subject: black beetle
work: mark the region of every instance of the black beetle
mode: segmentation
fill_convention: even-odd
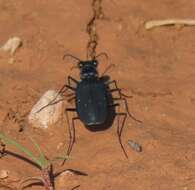
[[[115,80],[111,81],[109,80],[105,81],[103,77],[104,76],[100,77],[97,70],[98,62],[96,59],[92,60],[82,61],[75,57],[69,54],[63,56],[65,57],[70,56],[74,58],[79,62],[77,66],[80,70],[80,82],[68,75],[68,84],[69,85],[65,84],[62,89],[67,88],[73,91],[72,97],[70,99],[75,101],[75,108],[66,108],[65,111],[69,128],[70,140],[69,147],[67,153],[69,155],[72,149],[72,147],[75,141],[75,127],[74,122],[76,119],[80,119],[86,127],[90,130],[101,128],[101,125],[105,124],[108,118],[109,113],[113,107],[119,106],[120,104],[114,101],[123,101],[127,112],[121,113],[115,113],[118,117],[118,121],[117,132],[119,141],[124,153],[126,157],[128,157],[126,153],[122,144],[121,139],[122,130],[126,120],[127,114],[136,121],[141,122],[135,118],[131,115],[128,109],[127,101],[126,101],[125,97],[128,97],[121,92],[121,89],[118,88]],[[72,125],[70,125],[68,114],[69,111],[77,112],[77,117],[72,118]],[[119,97],[113,98],[112,93],[117,92]],[[123,118],[122,123],[120,126],[119,117],[122,116]],[[76,86],[71,85],[71,82],[75,83]],[[114,88],[109,87],[112,84],[114,84]]]
[[[106,121],[108,113],[108,105],[107,90],[105,84],[99,79],[98,74],[96,69],[97,65],[98,64],[96,60],[92,61],[87,61],[79,62],[79,67],[81,70],[81,81],[77,83],[76,92],[76,110],[79,118],[84,124],[85,125],[89,127],[91,126],[104,124]]]
[[[114,103],[117,101],[123,101],[125,106],[126,112],[115,112],[115,115],[118,116],[117,125],[117,133],[120,145],[126,157],[128,157],[125,151],[121,141],[122,130],[124,126],[127,114],[137,122],[141,122],[132,116],[129,111],[126,99],[128,96],[124,95],[118,87],[116,81],[104,80],[104,76],[100,77],[97,70],[98,62],[96,59],[92,60],[82,61],[75,57],[69,54],[65,54],[64,58],[70,56],[78,61],[77,69],[78,67],[80,71],[80,81],[78,81],[72,77],[68,75],[68,84],[63,85],[58,94],[64,94],[67,90],[71,90],[73,93],[66,95],[69,96],[68,102],[69,101],[75,100],[75,108],[66,108],[65,112],[69,129],[69,133],[70,139],[69,146],[67,151],[67,155],[69,155],[72,149],[73,145],[75,141],[75,128],[74,121],[79,118],[83,123],[89,130],[100,129],[102,125],[104,125],[108,119],[110,112],[116,107],[120,105],[119,103]],[[68,114],[68,112],[77,112],[77,117],[72,118],[72,124],[70,125]],[[46,106],[54,104],[54,100],[39,110],[40,111],[46,107]],[[112,93],[118,92],[118,97],[113,98]],[[121,126],[120,124],[119,117],[122,116],[123,118]],[[111,84],[114,84],[114,88],[111,88]],[[73,81],[74,85],[72,83]]]

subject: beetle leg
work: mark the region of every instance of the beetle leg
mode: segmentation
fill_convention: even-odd
[[[73,78],[74,77],[68,76],[68,85],[66,86],[67,88],[71,89],[72,91],[74,87],[74,91],[75,91],[75,87],[74,86],[75,86],[75,84],[77,85],[79,82],[76,79]],[[71,81],[74,82],[74,85],[73,84],[71,84]],[[68,88],[67,86],[69,86]],[[70,88],[69,88],[70,87]]]
[[[70,76],[68,76],[68,85],[66,84],[65,83],[59,91],[57,95],[65,93],[68,89],[75,91],[76,89],[75,88],[71,86],[71,81],[76,82],[74,83],[78,84],[78,81],[72,77]],[[67,94],[66,96],[68,96]]]
[[[78,81],[72,77],[70,76],[68,76],[68,84],[71,85],[71,81],[72,81],[77,84],[78,84]]]
[[[47,107],[51,105],[53,105],[59,102],[65,100],[63,99],[62,99],[55,101],[58,97],[59,95],[64,93],[70,88],[68,85],[68,88],[66,84],[64,85],[63,85],[54,98],[46,105],[39,109],[36,113],[38,113]],[[73,90],[72,88],[71,90]]]
[[[111,64],[107,66],[104,71],[101,75],[102,78],[111,67],[115,67],[115,64]]]
[[[70,76],[68,76],[68,85],[64,84],[61,88],[56,95],[53,100],[52,100],[46,105],[39,109],[36,113],[38,113],[48,106],[53,105],[59,102],[64,100],[65,99],[61,99],[57,101],[55,101],[58,97],[59,95],[63,94],[69,89],[75,92],[76,90],[76,88],[72,87],[70,83],[70,81],[74,81],[77,85],[78,81],[77,80]],[[64,96],[68,96],[73,94],[69,94],[68,95],[64,95]]]
[[[67,101],[67,102],[71,102],[72,100],[76,99],[76,96],[74,96],[70,97]]]
[[[115,103],[113,104],[109,104],[108,107],[113,107],[120,106],[120,104],[119,103]]]
[[[71,96],[75,95],[75,92],[72,93],[64,95],[67,97],[71,97]]]
[[[109,86],[109,85],[114,84],[115,88],[119,89],[118,88],[116,80],[111,80],[113,81],[109,81],[105,83],[105,84]]]
[[[134,117],[130,112],[128,107],[127,100],[124,98],[113,98],[113,100],[123,101],[125,106],[125,109],[129,117],[130,117],[137,122],[141,123],[143,122],[139,120]]]
[[[121,97],[128,98],[132,98],[134,96],[127,95],[121,92],[123,90],[119,89],[115,88],[117,89],[113,89],[109,90],[110,93],[114,92],[118,92],[119,96],[119,98],[123,98]]]
[[[109,90],[109,93],[118,92],[119,98],[118,96],[119,100],[121,97],[122,99],[121,90],[116,88],[117,89],[113,89]]]
[[[119,94],[120,99],[121,97],[132,98],[132,96],[127,95],[121,92],[122,90],[119,88],[118,88],[116,80],[112,80],[114,81],[109,81],[106,83],[105,83],[108,87],[110,86],[108,85],[114,84],[115,89],[114,87],[114,89],[110,89],[109,87],[109,93],[110,91],[111,93],[117,91]]]
[[[68,126],[69,138],[69,144],[68,146],[67,155],[70,155],[70,153],[72,149],[73,145],[75,141],[75,127],[74,122],[76,119],[80,119],[77,117],[72,118],[72,122],[71,125],[69,120],[68,113],[69,112],[76,112],[76,109],[74,108],[67,108],[65,111],[65,113],[67,121]],[[64,164],[66,160],[64,160],[62,164],[62,165]]]
[[[60,90],[59,89],[58,95],[64,93],[69,89],[73,90],[74,92],[75,90],[75,88],[71,86],[71,81],[76,82],[74,83],[78,84],[78,81],[72,77],[70,76],[68,76],[68,85],[64,84]]]
[[[67,91],[67,89],[66,87],[65,89],[66,85],[63,85],[54,98],[46,105],[39,109],[36,113],[38,113],[44,109],[48,106],[53,105],[59,102],[64,100],[65,99],[61,99],[57,101],[55,101],[58,97],[61,93],[62,94]]]
[[[64,86],[73,91],[77,91],[75,90],[77,89],[69,85],[66,85]]]
[[[128,156],[122,143],[122,138],[121,140],[122,133],[125,123],[127,117],[127,113],[124,113],[120,112],[120,105],[119,103],[116,103],[108,105],[110,107],[117,107],[118,105],[118,111],[119,112],[115,113],[117,117],[117,134],[119,142],[120,145],[126,158],[128,158]],[[120,115],[121,117],[123,116],[122,124],[120,126]]]
[[[36,113],[38,113],[44,109],[49,106],[54,105],[62,101],[64,101],[64,98],[60,99],[56,101],[55,100],[54,102],[55,98],[52,100],[46,105],[40,108]]]
[[[127,117],[127,113],[122,113],[118,112],[120,113],[116,113],[117,119],[117,134],[120,145],[126,158],[128,158],[128,156],[122,143],[122,138],[121,140],[122,133],[125,123]],[[121,125],[120,124],[120,117],[124,117],[123,118]]]

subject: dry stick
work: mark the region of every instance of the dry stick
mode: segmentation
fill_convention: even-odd
[[[168,25],[184,25],[191,26],[195,26],[195,20],[191,19],[166,19],[164,20],[155,20],[147,21],[145,24],[145,29],[149,30],[156,27]]]

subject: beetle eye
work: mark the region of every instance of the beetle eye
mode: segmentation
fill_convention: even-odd
[[[97,62],[95,61],[93,63],[95,67],[97,64]]]
[[[83,65],[82,63],[79,63],[79,64],[80,69]]]

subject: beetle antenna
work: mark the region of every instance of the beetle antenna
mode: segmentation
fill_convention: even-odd
[[[78,58],[70,54],[65,54],[63,57],[64,60],[66,57],[70,57],[78,61],[79,62],[80,62],[82,61]]]
[[[101,76],[101,77],[105,75],[106,72],[107,74],[107,71],[111,69],[113,67],[115,67],[115,64],[111,64],[107,66]]]
[[[109,56],[108,58],[108,55],[104,52],[102,52],[96,56],[95,55],[95,59],[101,56],[105,56],[108,61]]]
[[[72,71],[74,69],[78,68],[78,66],[73,66],[69,69]]]

